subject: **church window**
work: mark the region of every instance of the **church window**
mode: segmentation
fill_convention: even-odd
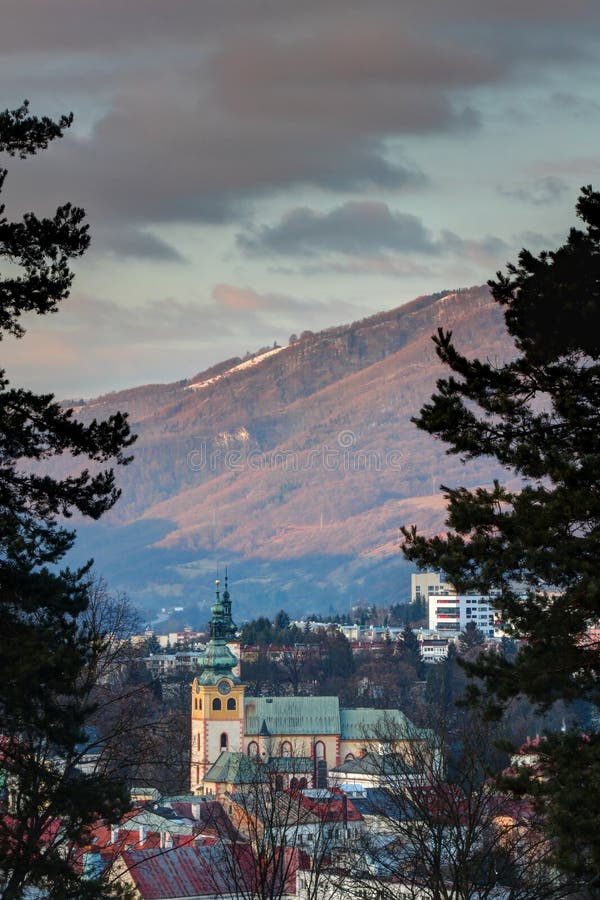
[[[227,751],[228,747],[228,736],[226,733],[222,733],[220,737],[220,748],[221,752],[226,751]]]
[[[258,755],[259,751],[258,742],[253,741],[248,744],[247,752],[248,756],[252,757]]]
[[[318,740],[315,745],[315,755],[316,759],[322,759],[322,760],[326,759],[326,748],[324,742]]]
[[[195,698],[194,701],[194,709],[197,710],[198,708],[198,698]]]
[[[281,746],[281,757],[292,757],[293,753],[293,749],[291,743],[288,741],[284,741]]]
[[[235,698],[229,698],[227,701],[227,710],[236,710],[237,706],[237,704]]]
[[[201,698],[197,698],[197,702],[198,704],[197,708],[201,711],[202,709],[202,700]]]
[[[197,737],[197,750],[200,751],[201,749],[201,736],[200,732],[198,732]]]
[[[212,702],[212,710],[215,711],[221,711],[222,707],[221,699],[219,698],[214,698]]]
[[[354,754],[350,752],[348,753],[347,753],[345,757],[345,761],[354,760],[355,758]]]

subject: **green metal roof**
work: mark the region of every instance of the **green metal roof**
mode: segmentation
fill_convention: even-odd
[[[309,774],[313,772],[313,761],[311,757],[295,756],[297,757],[269,757],[268,764],[269,770],[275,773],[296,775],[305,774]]]
[[[257,698],[247,697],[245,701],[245,736],[259,735],[264,722],[270,735],[301,735],[305,736],[333,734],[340,734],[340,716],[339,701],[337,697],[289,697]]]
[[[341,739],[346,740],[374,739],[384,741],[389,741],[401,739],[414,739],[425,736],[425,731],[416,727],[400,710],[390,709],[357,708],[357,709],[340,709]]]
[[[217,783],[242,784],[256,783],[263,780],[259,767],[252,758],[243,753],[238,752],[224,751],[209,769],[204,777],[204,781]]]

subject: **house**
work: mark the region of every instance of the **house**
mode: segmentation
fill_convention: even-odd
[[[137,900],[210,900],[234,900],[250,895],[255,874],[252,855],[246,845],[231,846],[224,843],[205,845],[197,843],[161,853],[153,850],[126,849],[119,857],[119,877],[122,884],[132,887]],[[295,893],[295,880],[290,886],[290,899]]]

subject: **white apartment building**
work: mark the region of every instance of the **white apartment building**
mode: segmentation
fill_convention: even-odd
[[[498,617],[493,605],[493,596],[480,594],[466,594],[460,595],[455,593],[430,593],[429,598],[429,630],[443,633],[448,632],[456,633],[464,631],[469,622],[473,622],[482,633],[488,637],[493,637],[495,632],[495,622]]]

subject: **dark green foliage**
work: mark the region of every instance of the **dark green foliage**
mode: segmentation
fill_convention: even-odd
[[[127,807],[123,787],[100,774],[86,775],[79,770],[85,736],[84,725],[93,709],[87,673],[102,650],[102,635],[91,633],[80,619],[88,605],[89,590],[87,569],[58,572],[57,565],[74,540],[74,534],[59,524],[59,516],[67,517],[75,511],[96,519],[119,498],[112,470],[100,468],[106,461],[127,464],[126,448],[133,442],[125,416],[119,414],[84,427],[49,396],[11,387],[0,370],[0,629],[3,641],[0,669],[1,764],[5,789],[0,808],[0,878],[3,898],[19,898],[33,885],[41,888],[45,896],[59,898],[109,896],[105,886],[82,884],[71,857],[85,837],[86,827],[100,816],[114,819]],[[28,212],[20,222],[9,222],[0,206],[0,257],[9,264],[9,276],[0,277],[0,340],[4,333],[22,336],[21,316],[26,312],[52,313],[68,295],[73,276],[68,263],[86,250],[89,238],[81,209],[65,204],[50,218],[40,219]],[[71,115],[57,121],[31,116],[26,102],[21,108],[0,113],[0,152],[24,158],[43,149],[72,123]],[[94,475],[86,470],[61,480],[47,475],[43,463],[65,452],[98,463]],[[7,173],[0,170],[0,189]]]
[[[485,636],[473,621],[467,623],[464,631],[459,634],[459,652],[462,658],[469,660],[476,660],[484,648],[485,642]]]
[[[273,624],[276,629],[280,631],[287,629],[290,625],[290,619],[287,613],[282,608],[275,617]]]
[[[450,444],[448,451],[468,460],[483,456],[493,457],[520,479],[522,485],[511,490],[497,482],[491,487],[473,490],[447,488],[449,534],[428,540],[405,528],[405,555],[423,567],[441,568],[460,591],[500,589],[498,604],[514,633],[529,638],[514,660],[502,655],[483,657],[469,668],[482,679],[490,714],[499,716],[508,701],[521,693],[545,709],[558,700],[583,700],[597,706],[600,699],[598,644],[587,639],[586,628],[600,616],[600,360],[600,194],[584,187],[576,209],[586,228],[572,229],[564,246],[536,257],[522,250],[518,264],[489,283],[495,300],[504,308],[506,326],[515,343],[515,358],[503,364],[464,357],[452,342],[452,334],[440,329],[434,339],[438,356],[453,373],[437,382],[437,392],[423,408],[416,425]],[[557,822],[563,821],[559,812],[571,804],[563,774],[569,756],[559,750],[567,738],[556,737],[548,748],[545,764],[552,776],[546,790]],[[600,807],[600,780],[589,756],[600,758],[596,740],[590,742],[583,770],[579,771],[581,755],[571,757],[569,778],[585,780],[594,803]],[[563,847],[579,837],[583,847],[586,835],[574,818]],[[565,849],[560,861],[583,871],[586,865]],[[593,876],[600,873],[598,856],[584,854]],[[481,695],[481,687],[471,684],[471,698]],[[552,832],[560,837],[561,830],[556,823]]]
[[[599,799],[600,771],[599,734],[568,733],[564,735],[548,737],[540,746],[540,764],[549,777],[547,782],[528,781],[539,798],[538,806],[546,817],[548,833],[557,839],[559,864],[581,876],[588,876],[590,872],[600,873],[600,806]],[[597,875],[592,883],[600,893],[600,880]]]

